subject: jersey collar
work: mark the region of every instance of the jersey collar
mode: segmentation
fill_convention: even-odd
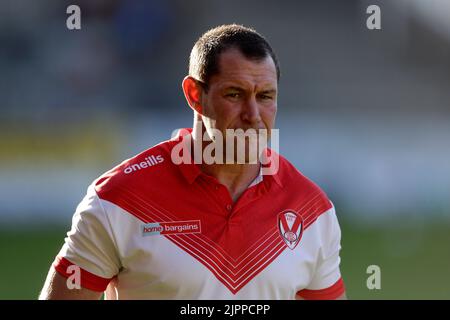
[[[189,184],[192,184],[196,179],[196,178],[202,174],[199,165],[195,164],[191,154],[191,163],[182,163],[177,166],[182,174]],[[173,139],[179,143],[183,137],[191,134],[193,128],[184,128],[179,130],[177,134]],[[261,167],[258,175],[251,183],[248,188],[256,185],[264,180],[264,176],[262,172],[262,167]],[[267,175],[273,177],[276,183],[281,187],[283,186],[278,173],[274,173],[273,175]],[[266,151],[266,153],[269,157],[276,154],[271,150]]]

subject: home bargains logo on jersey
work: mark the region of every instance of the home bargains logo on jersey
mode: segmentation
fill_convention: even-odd
[[[153,223],[149,223],[142,226],[142,236],[157,235],[165,235],[178,234],[201,233],[201,227],[200,220],[191,220],[189,221],[163,222]]]

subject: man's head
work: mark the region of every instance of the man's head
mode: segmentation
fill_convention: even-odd
[[[274,124],[277,107],[277,89],[279,77],[279,70],[276,58],[268,42],[254,30],[238,25],[227,25],[215,28],[206,32],[195,44],[190,57],[189,74],[183,81],[183,91],[190,106],[195,112],[194,128],[200,124],[212,140],[214,140],[214,129],[220,131],[226,138],[226,130],[247,129],[266,129],[269,136]]]
[[[219,67],[219,58],[222,53],[232,48],[236,49],[248,59],[256,61],[262,60],[270,55],[275,65],[277,74],[277,82],[280,77],[280,71],[278,61],[270,45],[265,38],[254,30],[240,25],[232,24],[230,25],[223,25],[212,29],[203,34],[196,42],[190,54],[189,67],[189,75],[203,82],[207,91],[210,77],[220,72]]]

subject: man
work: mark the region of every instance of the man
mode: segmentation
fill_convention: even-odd
[[[280,73],[276,57],[267,41],[254,30],[238,25],[226,25],[209,30],[196,42],[190,56],[189,75],[183,80],[182,87],[188,103],[194,112],[194,129],[181,130],[178,136],[155,146],[123,162],[94,181],[75,213],[72,228],[50,271],[40,297],[44,299],[99,299],[106,289],[106,299],[336,299],[346,297],[339,269],[340,230],[333,206],[323,191],[300,173],[285,159],[265,146],[265,133],[271,137],[277,109],[277,89]],[[252,131],[254,135],[227,135],[240,130]],[[256,156],[251,152],[255,135],[259,145]]]

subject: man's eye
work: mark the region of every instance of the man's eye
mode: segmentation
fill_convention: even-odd
[[[226,97],[236,98],[240,97],[240,94],[238,93],[229,93],[225,95],[227,96]]]
[[[264,100],[269,100],[273,99],[272,96],[266,95],[261,95],[260,98]]]

